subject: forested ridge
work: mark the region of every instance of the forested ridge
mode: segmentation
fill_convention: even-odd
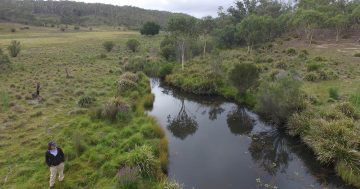
[[[176,13],[173,13],[164,11],[148,10],[130,6],[118,6],[95,3],[97,4],[68,1],[53,1],[31,0],[27,1],[17,0],[0,0],[0,20],[25,24],[43,26],[53,26],[61,24],[67,24],[85,26],[103,25],[120,26],[135,27],[137,28],[147,21],[154,21],[163,26],[167,21],[169,17]]]

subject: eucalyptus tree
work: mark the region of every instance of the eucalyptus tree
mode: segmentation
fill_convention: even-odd
[[[177,42],[177,44],[180,51],[181,57],[182,70],[183,68],[184,70],[185,60],[185,55],[187,43],[191,40],[195,40],[198,36],[198,31],[196,25],[197,21],[195,18],[186,16],[176,16],[171,18],[170,19],[168,23],[167,28],[167,29],[173,39],[174,38]]]
[[[203,48],[203,55],[205,58],[207,46],[207,42],[210,34],[215,28],[215,20],[210,16],[209,16],[202,18],[198,23],[198,27],[199,31],[203,38],[204,43]]]

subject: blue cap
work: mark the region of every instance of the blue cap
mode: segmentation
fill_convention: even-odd
[[[55,142],[54,141],[50,141],[48,144],[48,146],[52,146],[56,147],[57,146]]]

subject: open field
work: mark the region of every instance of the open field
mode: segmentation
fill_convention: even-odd
[[[137,96],[125,94],[121,97],[127,101],[134,100],[134,107],[129,120],[114,123],[104,120],[92,120],[89,115],[93,108],[100,107],[116,95],[117,82],[122,72],[119,62],[119,57],[134,56],[126,50],[125,43],[130,38],[137,38],[142,42],[141,51],[135,54],[146,54],[148,48],[153,46],[157,47],[159,39],[142,37],[134,32],[106,31],[94,28],[92,32],[85,31],[75,32],[60,32],[55,28],[47,29],[32,27],[28,30],[18,30],[14,33],[8,32],[14,24],[0,24],[0,48],[5,49],[11,40],[17,40],[21,42],[22,50],[19,56],[11,59],[11,67],[0,70],[0,188],[47,188],[49,171],[44,161],[44,154],[49,140],[55,140],[63,148],[68,159],[65,174],[65,182],[56,188],[114,188],[116,184],[116,171],[137,146],[146,145],[150,146],[155,157],[163,156],[163,163],[166,167],[166,139],[154,120],[148,117],[144,113],[141,97],[150,92],[146,77],[139,86]],[[83,96],[89,96],[96,99],[95,104],[88,108],[79,108],[77,102]],[[35,87],[38,81],[41,85],[41,93],[42,101],[31,100],[31,94],[35,92]],[[114,50],[108,54],[103,48],[102,43],[108,39],[116,43]],[[140,181],[139,187],[146,184],[150,186],[158,186],[158,182],[149,178]],[[22,25],[14,25],[18,28]]]

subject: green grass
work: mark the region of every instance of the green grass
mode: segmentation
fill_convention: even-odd
[[[66,154],[65,183],[57,184],[57,188],[115,188],[117,184],[116,173],[120,167],[127,164],[133,150],[138,146],[148,146],[156,164],[157,170],[165,170],[167,165],[167,141],[163,132],[155,120],[144,114],[144,107],[143,96],[149,95],[150,87],[146,76],[140,74],[142,78],[136,89],[137,95],[133,96],[129,93],[120,94],[126,102],[133,102],[132,116],[129,120],[112,122],[105,119],[91,119],[92,108],[101,108],[113,97],[117,95],[117,83],[122,72],[119,63],[119,57],[127,57],[143,55],[147,55],[150,48],[157,48],[160,37],[143,37],[134,32],[121,32],[110,30],[106,28],[94,28],[93,32],[83,31],[61,32],[55,29],[47,28],[30,27],[30,30],[18,30],[14,33],[4,31],[0,35],[0,48],[5,49],[11,40],[21,41],[22,49],[17,58],[11,58],[12,67],[0,71],[0,103],[1,107],[0,120],[0,188],[48,188],[49,171],[44,162],[44,154],[46,150],[48,141],[55,140]],[[142,177],[137,181],[138,188],[159,187],[164,184],[155,178],[164,177],[162,172],[158,171],[156,176],[148,177]],[[137,38],[141,43],[139,52],[130,53],[126,50],[125,43],[130,38]],[[29,101],[37,83],[41,82],[41,95],[44,102],[38,103]],[[102,45],[106,41],[113,41],[116,47],[110,52],[106,52]],[[22,26],[15,24],[0,24],[0,28],[8,28]],[[97,99],[95,101],[83,99],[80,108],[77,103],[83,96]],[[106,54],[106,58],[100,58],[100,54]]]

